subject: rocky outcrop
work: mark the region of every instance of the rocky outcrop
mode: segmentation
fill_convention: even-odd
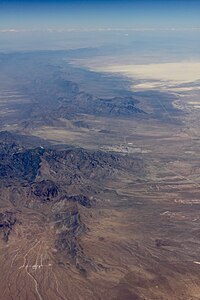
[[[55,187],[53,182],[61,181],[68,185],[83,183],[85,181],[92,181],[104,178],[112,177],[117,172],[127,170],[141,174],[144,170],[144,166],[143,161],[139,158],[122,155],[114,153],[109,153],[101,151],[91,151],[80,148],[69,147],[65,150],[58,150],[39,147],[32,149],[24,148],[21,143],[12,142],[7,139],[7,135],[4,133],[6,137],[5,139],[0,139],[0,178],[21,181],[27,181],[31,183],[35,182],[32,186],[32,191],[35,196],[44,194],[48,199],[48,193],[53,199],[58,193],[58,186]],[[41,166],[45,164],[43,163],[46,162],[46,173],[41,171]],[[40,174],[40,180],[36,179]],[[52,175],[47,175],[47,173]]]
[[[4,134],[5,138],[0,140],[0,178],[14,179],[19,180],[24,180],[31,181],[35,179],[40,166],[41,157],[43,153],[43,148],[30,149],[26,149],[21,145],[15,142],[10,142],[7,134]]]
[[[70,259],[75,260],[78,258],[83,256],[83,250],[79,242],[79,237],[86,232],[87,228],[81,219],[80,211],[79,211],[77,206],[73,206],[69,206],[65,211],[58,212],[53,215],[53,220],[55,223],[56,232],[57,232],[55,243],[55,246],[58,251],[63,253]]]
[[[17,220],[16,219],[15,213],[14,213],[10,211],[3,211],[5,212],[0,212],[0,230],[3,234],[3,239],[6,243],[8,241],[9,237],[9,235],[11,231]]]
[[[95,97],[92,95],[84,92],[80,92],[78,90],[67,97],[59,97],[59,103],[60,103],[59,107],[55,110],[53,115],[59,117],[69,118],[77,114],[89,114],[99,116],[113,116],[118,117],[123,116],[132,116],[138,114],[146,114],[145,112],[137,107],[138,101],[132,97],[115,97],[106,99]]]
[[[81,195],[76,195],[70,196],[66,195],[61,198],[61,200],[69,201],[73,202],[78,203],[83,206],[87,208],[91,208],[92,204],[95,202],[93,198],[92,200],[91,197],[88,197],[84,195],[79,194]]]
[[[31,186],[31,194],[36,197],[43,201],[50,201],[57,197],[59,194],[59,189],[58,187],[53,181],[49,180],[43,180],[41,181],[32,183]]]
[[[124,170],[130,170],[133,172],[137,172],[137,174],[144,173],[144,165],[142,160],[138,158],[131,158],[127,156],[117,155],[119,154],[108,153],[101,151],[90,151],[83,149],[77,148],[61,151],[57,151],[53,150],[46,152],[43,157],[49,164],[51,169],[55,172],[56,176],[64,179],[66,184],[77,184],[83,181],[83,178],[92,181],[104,178],[112,177],[115,173]]]

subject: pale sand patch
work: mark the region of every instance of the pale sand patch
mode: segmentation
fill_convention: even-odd
[[[200,90],[200,86],[198,87],[199,86],[184,87],[174,87],[174,86],[169,88],[173,89],[173,91],[178,92],[186,92],[196,90]]]
[[[188,104],[195,105],[200,105],[200,101],[189,101]]]
[[[146,79],[160,81],[166,81],[175,84],[191,82],[195,81],[200,80],[200,62],[183,62],[179,63],[161,63],[157,64],[135,65],[115,65],[104,67],[103,68],[99,67],[98,70],[103,71],[114,73],[120,73],[132,78],[137,79]],[[155,83],[150,83],[153,85]]]
[[[153,82],[148,82],[136,84],[133,85],[134,88],[140,89],[144,90],[142,89],[146,89],[159,88],[157,89],[163,88],[167,85],[159,82],[155,82],[155,81]]]

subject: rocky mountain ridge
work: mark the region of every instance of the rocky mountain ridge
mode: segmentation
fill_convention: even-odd
[[[59,255],[66,257],[75,265],[82,270],[88,267],[89,262],[94,266],[90,259],[84,255],[84,250],[80,243],[81,236],[87,232],[88,228],[82,219],[82,208],[87,211],[94,207],[98,201],[98,194],[101,190],[101,186],[106,179],[110,180],[115,178],[122,172],[131,171],[144,173],[144,165],[142,160],[138,158],[131,158],[127,156],[99,151],[91,151],[67,146],[67,148],[62,150],[40,147],[28,149],[20,142],[20,136],[13,133],[1,132],[0,137],[0,172],[1,192],[2,204],[8,192],[7,198],[13,210],[7,211],[2,208],[0,214],[0,228],[3,233],[3,240],[8,241],[11,230],[15,227],[16,222],[21,223],[20,214],[16,214],[17,210],[23,212],[23,209],[33,210],[37,213],[43,214],[44,222],[53,224],[55,235],[54,246]]]

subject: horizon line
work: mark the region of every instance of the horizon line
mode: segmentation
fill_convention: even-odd
[[[174,27],[154,28],[156,27],[148,28],[144,27],[136,28],[129,28],[131,27],[123,28],[109,27],[103,28],[105,27],[95,28],[87,28],[89,27],[83,28],[75,27],[72,27],[68,28],[38,28],[26,29],[20,28],[22,29],[14,28],[0,28],[0,33],[14,33],[43,32],[55,33],[74,32],[102,32],[117,31],[121,32],[132,31],[159,31],[200,31],[200,27],[186,27],[184,28]]]

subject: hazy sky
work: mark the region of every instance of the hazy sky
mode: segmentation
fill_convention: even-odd
[[[195,0],[126,0],[68,0],[64,1],[60,0],[49,0],[45,1],[29,0],[25,1],[0,0],[0,30],[12,28],[19,29],[42,29],[51,28],[55,29],[70,28],[79,28],[81,27],[94,29],[97,28],[125,28],[129,27],[134,28],[167,28],[165,27],[185,28],[200,27],[200,0]]]

